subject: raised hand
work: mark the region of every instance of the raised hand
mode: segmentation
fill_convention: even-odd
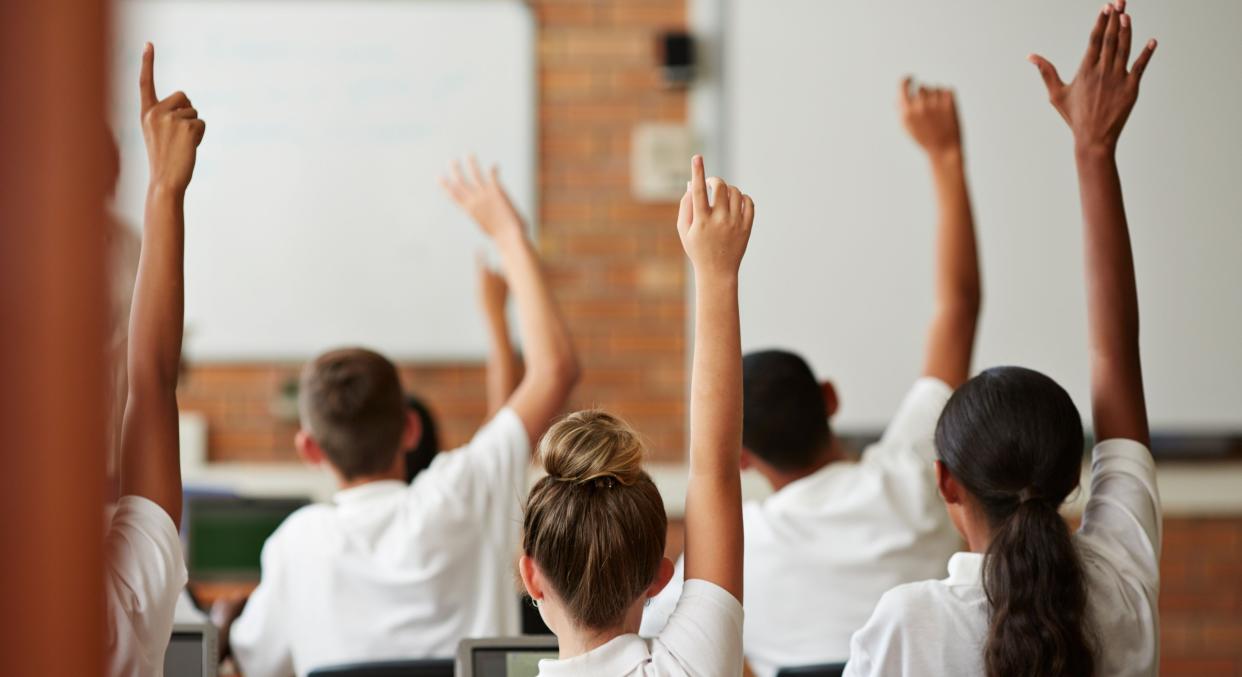
[[[154,47],[149,42],[144,46],[139,82],[141,121],[148,154],[151,185],[183,192],[191,180],[196,160],[196,150],[205,133],[205,122],[198,117],[198,113],[184,93],[178,90],[161,101],[157,96],[153,81]]]
[[[703,275],[736,276],[748,243],[754,216],[754,205],[751,198],[716,176],[706,180],[702,156],[696,155],[692,159],[692,178],[687,192],[681,201],[677,225],[683,247],[697,274]],[[712,187],[714,205],[708,200],[708,184]]]
[[[1132,35],[1131,17],[1125,13],[1125,0],[1118,0],[1117,5],[1109,4],[1102,8],[1090,35],[1088,48],[1077,73],[1068,85],[1063,82],[1052,64],[1042,56],[1032,54],[1028,58],[1039,70],[1047,87],[1050,101],[1070,127],[1077,146],[1113,149],[1137,98],[1140,81],[1157,44],[1154,39],[1148,41],[1133,65],[1128,69]]]
[[[479,300],[483,309],[489,316],[504,315],[508,294],[508,285],[503,274],[490,266],[481,254],[476,260]]]
[[[931,88],[920,86],[916,89],[912,89],[912,78],[906,77],[901,81],[898,99],[898,107],[903,125],[912,138],[929,154],[934,155],[946,152],[960,152],[961,138],[954,92],[947,88]]]
[[[499,180],[497,167],[493,166],[485,176],[480,170],[474,157],[469,157],[467,163],[468,174],[464,176],[458,163],[454,162],[447,177],[439,177],[439,183],[457,204],[493,239],[503,235],[524,234],[521,218],[512,204]]]

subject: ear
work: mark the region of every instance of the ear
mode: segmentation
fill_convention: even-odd
[[[295,435],[295,447],[297,454],[303,463],[312,467],[317,467],[325,463],[326,457],[322,449],[306,430],[300,429]]]
[[[831,381],[825,380],[820,383],[820,387],[824,398],[827,417],[831,418],[836,414],[839,408],[839,401],[836,389]]]
[[[936,479],[940,495],[946,504],[955,505],[963,503],[964,493],[961,486],[948,470],[946,466],[937,459],[934,463],[935,467]]]
[[[540,583],[536,565],[530,556],[524,554],[520,557],[518,567],[520,576],[524,587],[528,595],[533,599],[537,601],[542,600],[544,596],[544,592]]]
[[[655,579],[647,590],[646,595],[649,599],[658,595],[669,583],[674,573],[674,565],[671,559],[664,557],[661,561]]]
[[[746,447],[742,447],[740,455],[739,464],[741,470],[748,470],[754,467],[754,458],[751,452]]]
[[[403,452],[415,449],[423,433],[421,420],[417,413],[412,410],[407,408],[406,415],[407,420],[402,436],[400,449]]]

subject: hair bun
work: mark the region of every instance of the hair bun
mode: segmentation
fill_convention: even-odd
[[[540,441],[539,456],[545,472],[554,480],[576,484],[592,484],[602,489],[617,484],[629,486],[642,476],[642,460],[645,446],[636,431],[620,419],[601,410],[586,410],[571,414],[554,424]]]

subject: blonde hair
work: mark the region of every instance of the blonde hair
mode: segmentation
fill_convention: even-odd
[[[627,609],[644,593],[656,577],[663,556],[668,523],[659,492],[641,465],[646,445],[627,423],[599,409],[573,413],[552,426],[540,442],[538,455],[547,475],[535,484],[527,500],[524,522],[523,546],[526,554],[533,558],[578,625],[592,629],[607,629],[621,622]]]

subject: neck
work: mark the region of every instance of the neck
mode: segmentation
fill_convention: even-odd
[[[838,437],[833,436],[829,444],[824,447],[811,464],[805,468],[795,471],[780,471],[768,468],[760,468],[760,472],[766,477],[775,492],[779,492],[787,486],[797,481],[813,475],[830,464],[848,459],[844,446]]]
[[[602,631],[574,629],[566,633],[558,634],[559,660],[567,660],[587,653],[605,644],[619,636],[630,633],[621,627]]]
[[[391,468],[381,473],[346,478],[336,469],[332,468],[333,473],[336,477],[338,490],[343,490],[356,487],[375,482],[389,480],[405,481],[404,468],[404,454],[398,454],[397,460]]]

